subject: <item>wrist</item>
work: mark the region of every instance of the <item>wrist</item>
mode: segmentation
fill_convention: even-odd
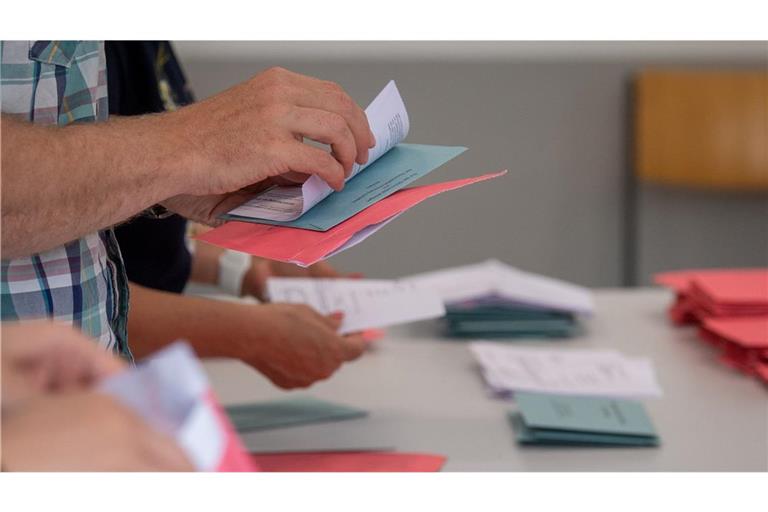
[[[247,355],[247,363],[252,365],[256,362],[269,361],[269,354],[268,339],[272,331],[269,311],[262,305],[222,303],[228,308],[226,315],[228,320],[227,325],[224,329],[225,336],[218,339],[224,343],[219,343],[218,353],[213,357],[222,357],[245,360]]]
[[[173,193],[167,197],[175,195],[202,195],[219,192],[213,189],[212,179],[215,175],[210,172],[211,166],[208,161],[205,145],[201,141],[202,137],[196,127],[193,105],[176,111],[157,115],[157,122],[153,123],[162,156],[161,167],[163,174],[168,177]]]

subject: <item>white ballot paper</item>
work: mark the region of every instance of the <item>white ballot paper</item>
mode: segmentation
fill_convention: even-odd
[[[232,210],[228,214],[278,221],[291,221],[298,218],[334,191],[319,176],[313,175],[301,187],[293,186],[277,186],[267,190],[239,207]],[[376,138],[376,145],[370,149],[368,162],[364,165],[355,164],[347,181],[378,159],[393,147],[404,140],[409,130],[409,118],[403,101],[394,81],[390,81],[365,110],[371,130]]]
[[[657,381],[652,364],[648,358],[628,358],[613,350],[548,349],[517,347],[487,342],[473,342],[470,349],[481,366],[484,377],[492,392],[501,397],[511,397],[515,391],[526,391],[559,394],[631,398],[662,395],[662,391]]]
[[[436,293],[388,280],[348,279],[281,278],[268,278],[267,283],[267,294],[272,302],[279,302],[307,304],[323,314],[328,314],[339,311],[345,314],[340,330],[341,334],[356,332],[445,316],[445,309],[442,301]]]
[[[589,289],[560,280],[520,270],[496,260],[489,260],[480,263],[419,274],[401,279],[400,282],[435,291],[442,297],[445,303],[450,305],[470,301],[492,304],[509,304],[551,309],[580,314],[591,314],[594,309],[592,295]]]

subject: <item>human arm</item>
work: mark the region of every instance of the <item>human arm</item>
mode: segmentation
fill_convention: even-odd
[[[91,391],[82,391],[60,395],[48,395],[34,398],[2,416],[2,466],[5,471],[190,471],[194,469],[178,445],[169,437],[154,430],[123,405],[107,395]]]
[[[191,466],[179,448],[171,439],[152,430],[134,414],[113,399],[93,390],[101,380],[124,370],[127,365],[72,327],[46,321],[2,323],[2,466],[5,471],[117,471],[192,470]]]
[[[38,126],[3,114],[2,119],[2,242],[5,258],[17,257],[55,247],[93,231],[124,221],[151,205],[167,201],[170,208],[203,221],[211,219],[231,193],[238,193],[235,203],[248,197],[240,191],[271,178],[317,175],[338,190],[355,162],[367,161],[368,148],[375,144],[362,109],[337,85],[274,67],[216,96],[173,112],[117,119],[97,124],[74,124],[63,127]],[[332,154],[300,142],[303,136],[331,145]],[[198,196],[201,205],[187,196]]]
[[[249,305],[167,293],[131,284],[132,305],[129,315],[129,329],[134,356],[141,358],[179,338],[187,339],[200,357],[226,357],[239,359],[260,371],[279,387],[286,388],[306,387],[333,374],[343,363],[358,358],[368,345],[360,335],[340,336],[337,331],[341,321],[341,316],[323,316],[305,305],[285,304]]]

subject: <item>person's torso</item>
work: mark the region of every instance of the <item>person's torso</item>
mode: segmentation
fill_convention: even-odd
[[[45,252],[25,257],[2,261],[0,296],[2,321],[37,318],[48,318],[72,324],[98,340],[105,347],[130,358],[126,337],[128,289],[119,249],[112,229],[106,229]],[[33,123],[49,125],[106,121],[108,117],[106,65],[103,43],[88,41],[2,41],[0,45],[0,85],[2,89],[2,113],[20,115]]]

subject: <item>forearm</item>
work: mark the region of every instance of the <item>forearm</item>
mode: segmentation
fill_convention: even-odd
[[[142,358],[179,338],[188,340],[200,357],[233,357],[230,342],[242,336],[243,323],[240,319],[252,317],[254,313],[252,306],[168,293],[147,288],[131,283],[131,304],[128,327],[130,348],[137,358]]]
[[[43,251],[128,219],[150,206],[171,196],[186,192],[184,161],[193,158],[186,149],[183,131],[175,127],[176,121],[166,114],[145,117],[117,119],[105,123],[74,125],[63,127],[44,127],[2,115],[2,242],[4,259]]]
[[[198,240],[195,243],[195,252],[193,256],[190,280],[195,282],[207,284],[219,284],[219,259],[225,250],[212,245]]]

